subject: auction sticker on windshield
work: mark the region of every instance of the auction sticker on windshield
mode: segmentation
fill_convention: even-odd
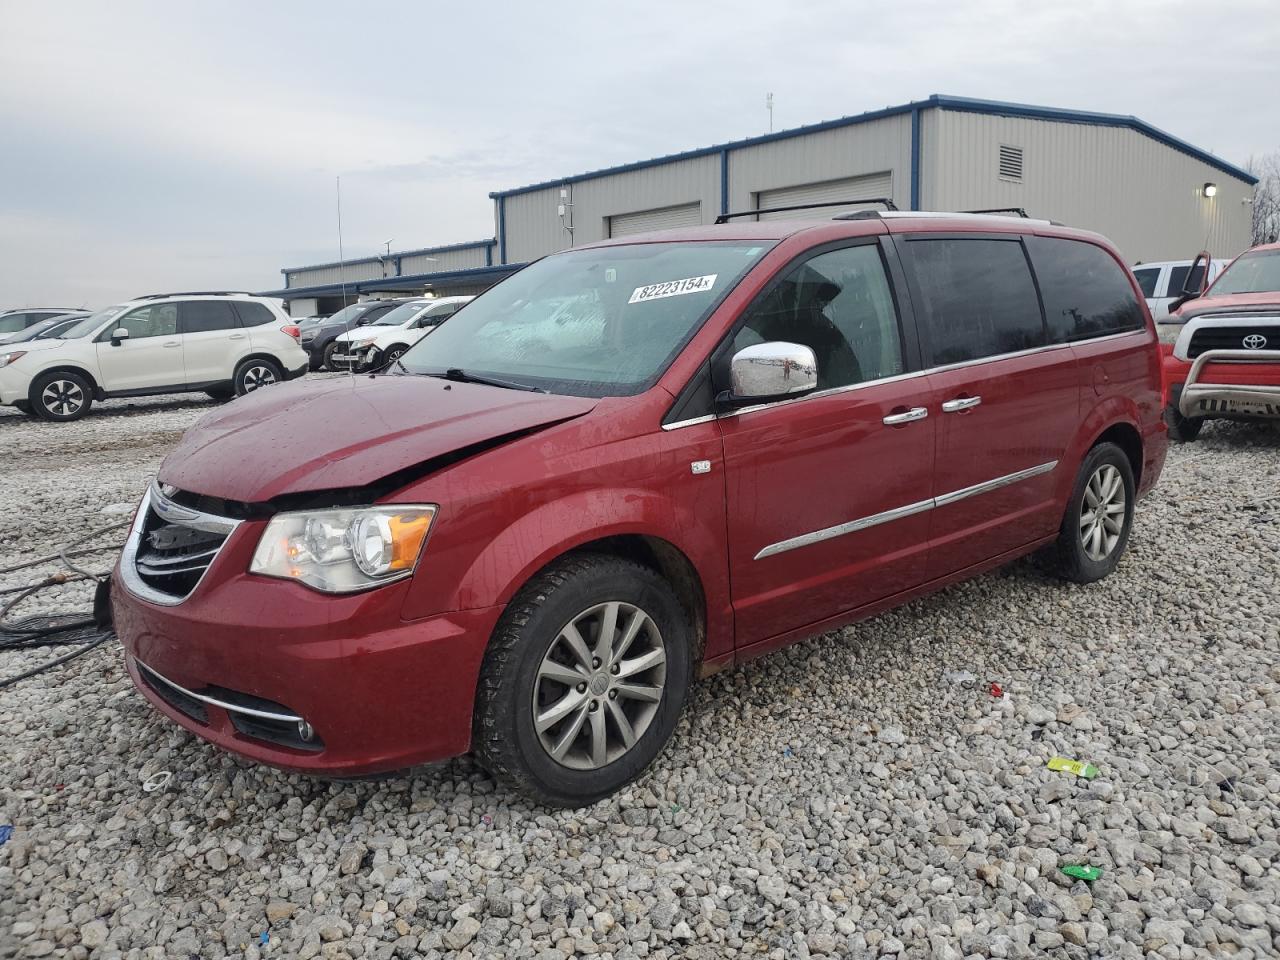
[[[638,287],[633,292],[628,301],[630,304],[668,297],[688,294],[710,290],[714,285],[718,275],[714,274],[659,283]]]

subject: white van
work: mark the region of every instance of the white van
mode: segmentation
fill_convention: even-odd
[[[1192,261],[1188,260],[1142,263],[1133,266],[1133,271],[1153,318],[1158,322],[1167,322],[1170,303],[1181,296]],[[1209,267],[1208,283],[1212,282],[1232,261],[1224,259],[1211,259]],[[1200,290],[1198,267],[1195,287]]]

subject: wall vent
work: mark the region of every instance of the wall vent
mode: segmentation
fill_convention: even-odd
[[[999,150],[998,174],[1001,179],[1019,181],[1023,180],[1023,151],[1021,147],[1005,145],[1000,145]]]

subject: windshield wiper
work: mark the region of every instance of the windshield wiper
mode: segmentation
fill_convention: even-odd
[[[430,376],[441,377],[448,380],[459,382],[467,382],[529,392],[548,393],[545,389],[532,385],[470,373],[460,368],[447,368],[443,374],[429,374]]]

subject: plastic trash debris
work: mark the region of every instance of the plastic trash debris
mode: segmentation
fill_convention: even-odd
[[[270,939],[270,935],[268,931],[262,931],[259,937],[259,941],[260,945],[267,945]]]
[[[784,747],[783,753],[784,757],[790,758],[794,755],[792,749],[789,745]]]
[[[990,693],[993,698],[1000,699],[1005,695],[1002,686],[996,682],[991,682],[990,687]]]
[[[153,774],[145,779],[142,785],[143,791],[149,793],[158,791],[164,789],[169,783],[172,778],[172,772],[165,770]]]
[[[4,845],[12,836],[14,829],[12,825],[0,825],[0,846]]]
[[[967,685],[976,682],[977,678],[974,674],[966,670],[953,671],[949,670],[943,672],[943,678],[945,682],[953,684]]]
[[[493,816],[487,813],[482,815],[481,820],[486,825],[492,825],[493,821]]]
[[[1055,756],[1047,762],[1048,769],[1060,772],[1067,772],[1086,779],[1091,779],[1097,776],[1100,770],[1091,764],[1081,761]]]
[[[1061,868],[1061,872],[1071,877],[1085,881],[1090,882],[1097,880],[1102,876],[1102,868],[1089,865],[1068,865]]]

